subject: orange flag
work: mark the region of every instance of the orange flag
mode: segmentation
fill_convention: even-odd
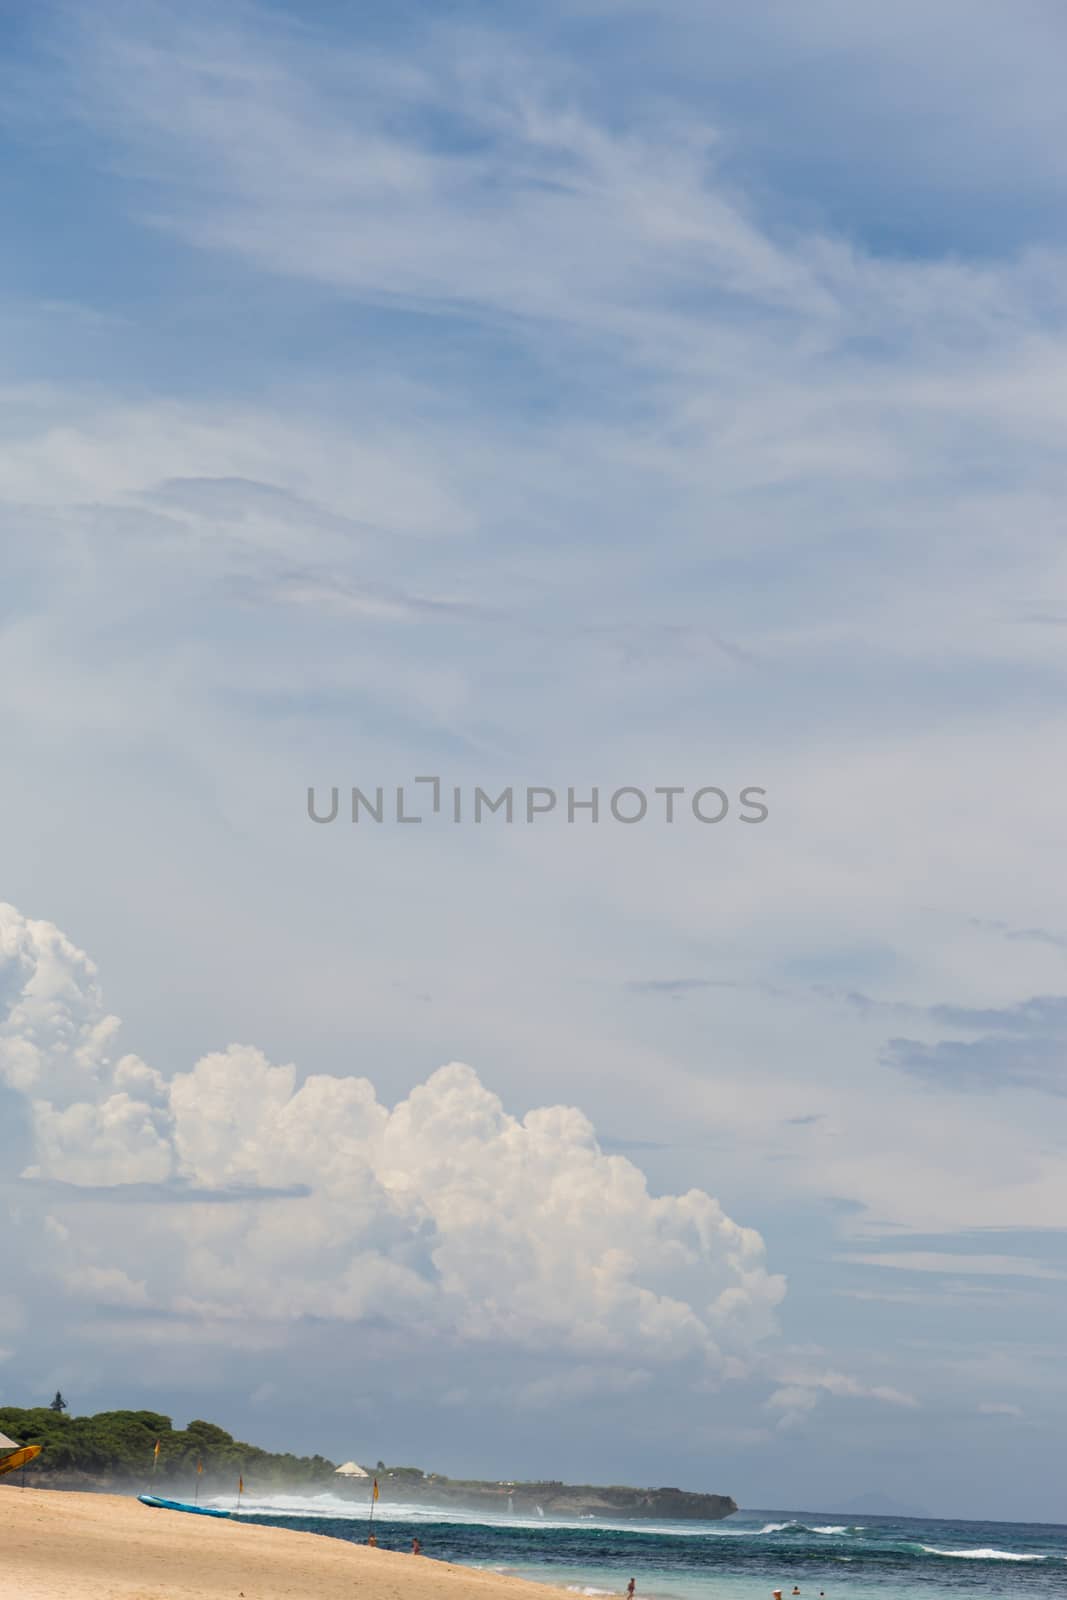
[[[376,1502],[379,1498],[379,1487],[377,1478],[375,1478],[373,1484],[373,1490],[372,1499]]]
[[[160,1442],[157,1438],[154,1448],[154,1459],[158,1460],[160,1454],[161,1446]]]

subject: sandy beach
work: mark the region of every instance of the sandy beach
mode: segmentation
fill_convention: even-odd
[[[566,1592],[507,1576],[468,1569],[425,1558],[353,1545],[318,1535],[191,1516],[141,1506],[134,1497],[4,1487],[0,1488],[0,1581],[5,1592],[22,1600],[241,1600],[311,1600],[455,1600],[468,1596],[481,1600],[558,1600]]]

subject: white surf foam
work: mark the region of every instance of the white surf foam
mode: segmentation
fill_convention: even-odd
[[[986,1560],[1000,1560],[1016,1562],[1026,1562],[1043,1561],[1048,1558],[1042,1554],[1008,1552],[989,1547],[961,1550],[957,1550],[921,1545],[920,1548],[926,1553],[961,1559]]]
[[[723,1538],[756,1537],[769,1531],[800,1525],[787,1523],[767,1525],[763,1528],[746,1528],[706,1522],[658,1523],[650,1521],[597,1516],[593,1519],[568,1519],[454,1507],[437,1507],[421,1503],[377,1502],[374,1512],[374,1525],[396,1522],[449,1524],[535,1530],[588,1528],[692,1538]],[[343,1520],[365,1525],[369,1524],[369,1504],[342,1497],[328,1491],[318,1495],[277,1494],[252,1500],[247,1494],[242,1503],[243,1513],[269,1516]],[[220,1498],[210,1503],[232,1510],[233,1499]]]

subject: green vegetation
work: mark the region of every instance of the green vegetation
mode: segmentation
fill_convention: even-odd
[[[271,1488],[333,1484],[335,1464],[320,1456],[306,1457],[273,1453],[236,1440],[222,1428],[202,1420],[191,1421],[184,1430],[173,1429],[170,1417],[150,1411],[113,1411],[78,1418],[55,1410],[53,1406],[28,1409],[0,1406],[0,1431],[23,1444],[41,1443],[44,1452],[26,1471],[45,1484],[49,1478],[146,1486],[150,1479],[161,1492],[179,1487],[188,1490],[196,1480],[198,1462],[202,1462],[204,1490],[235,1487],[238,1475],[243,1475],[247,1492]],[[153,1472],[154,1446],[160,1444],[158,1461]]]
[[[367,1480],[337,1479],[335,1463],[324,1458],[274,1454],[237,1440],[214,1423],[195,1419],[183,1430],[174,1429],[170,1417],[151,1411],[112,1411],[78,1418],[52,1405],[33,1409],[0,1407],[0,1431],[21,1444],[42,1444],[44,1453],[25,1470],[44,1487],[148,1489],[178,1499],[192,1499],[197,1484],[205,1495],[236,1494],[238,1477],[243,1477],[246,1493],[253,1496],[275,1489],[324,1489],[365,1505],[371,1488]],[[568,1485],[556,1480],[534,1482],[458,1480],[410,1466],[388,1466],[380,1459],[375,1469],[383,1500],[500,1511],[511,1503],[516,1511],[531,1513],[540,1506],[546,1513],[568,1517],[615,1515],[637,1518],[720,1519],[738,1509],[731,1497],[666,1488]],[[160,1454],[153,1468],[157,1440]]]

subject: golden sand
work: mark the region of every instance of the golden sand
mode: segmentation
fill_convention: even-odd
[[[373,1549],[314,1534],[194,1516],[145,1507],[132,1497],[5,1487],[0,1487],[0,1592],[17,1600],[241,1600],[417,1600],[562,1600],[565,1591],[503,1575],[459,1567],[422,1556]]]

